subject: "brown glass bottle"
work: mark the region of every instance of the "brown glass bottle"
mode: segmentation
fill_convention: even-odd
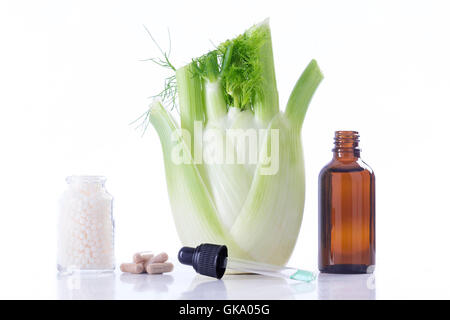
[[[355,131],[335,131],[335,146],[333,150],[333,160],[321,170],[319,177],[319,271],[329,273],[373,273],[375,265],[375,178],[373,170],[360,159],[359,134]]]

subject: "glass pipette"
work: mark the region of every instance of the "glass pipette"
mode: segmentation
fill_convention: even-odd
[[[307,282],[310,282],[316,279],[316,274],[310,271],[302,270],[292,267],[285,267],[250,261],[241,259],[233,258],[225,258],[224,268],[229,269],[236,271],[259,274],[267,276],[284,278],[289,279]]]
[[[285,278],[299,281],[310,282],[316,279],[316,273],[291,267],[285,267],[233,258],[228,258],[228,252],[227,247],[223,245],[207,244],[202,244],[195,248],[184,247],[179,251],[178,258],[182,264],[190,265],[200,274],[213,277],[220,279],[224,275],[225,270],[229,269],[240,272],[261,274],[267,276]]]

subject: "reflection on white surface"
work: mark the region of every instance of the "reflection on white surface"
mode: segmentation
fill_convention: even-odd
[[[223,280],[209,279],[205,277],[197,276],[192,280],[189,286],[185,291],[181,293],[180,299],[193,300],[201,300],[216,299],[214,300],[228,299],[226,287]]]
[[[250,274],[228,275],[219,280],[195,274],[190,268],[177,264],[173,273],[158,275],[120,273],[90,274],[57,275],[57,298],[62,299],[172,299],[203,300],[234,299],[238,300],[257,299],[265,300],[272,299],[376,299],[375,275],[347,275],[319,274],[318,279],[310,284],[296,281]]]
[[[159,293],[164,293],[169,291],[169,287],[174,281],[172,275],[166,274],[158,275],[138,274],[122,273],[120,276],[120,281],[127,284],[131,284],[134,291],[139,292],[144,292],[153,291]]]
[[[79,273],[75,273],[70,275],[64,275],[58,274],[57,279],[57,294],[59,299],[115,299],[115,273],[95,273],[91,274]]]
[[[295,294],[297,299],[302,298],[308,299],[310,298],[310,294],[315,292],[316,288],[316,281],[312,281],[314,282],[307,283],[301,282],[297,282],[290,285],[291,290],[292,289]]]
[[[318,277],[318,299],[324,300],[329,299],[349,299],[368,300],[372,300],[376,298],[375,275],[373,274],[351,275],[343,275],[327,274],[321,273]]]
[[[197,275],[194,278],[187,289],[181,294],[180,299],[248,299],[301,299],[302,295],[309,294],[315,291],[315,283],[305,283],[276,278],[257,275],[227,275],[221,280],[217,280]]]

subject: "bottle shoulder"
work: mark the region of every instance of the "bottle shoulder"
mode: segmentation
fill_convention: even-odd
[[[374,171],[367,163],[360,159],[359,160],[360,166],[370,173],[372,175],[374,175]]]
[[[335,159],[331,160],[328,164],[324,166],[320,172],[319,177],[329,172],[365,172],[373,176],[374,176],[374,172],[372,168],[365,162],[360,158],[355,161],[351,160],[343,160]]]

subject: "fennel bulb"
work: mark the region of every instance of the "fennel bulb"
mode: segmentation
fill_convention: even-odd
[[[303,120],[311,99],[323,77],[315,60],[311,61],[294,87],[284,113],[279,111],[270,29],[267,20],[253,27],[234,39],[226,41],[217,48],[183,67],[176,69],[170,63],[166,54],[161,62],[175,71],[175,76],[166,80],[166,88],[161,95],[163,101],[175,101],[173,95],[177,90],[181,124],[181,129],[159,100],[153,102],[146,116],[153,125],[159,136],[163,150],[167,185],[176,228],[183,245],[194,247],[202,243],[227,244],[230,256],[281,265],[287,262],[295,245],[302,221],[305,191],[305,180],[301,133]]]

